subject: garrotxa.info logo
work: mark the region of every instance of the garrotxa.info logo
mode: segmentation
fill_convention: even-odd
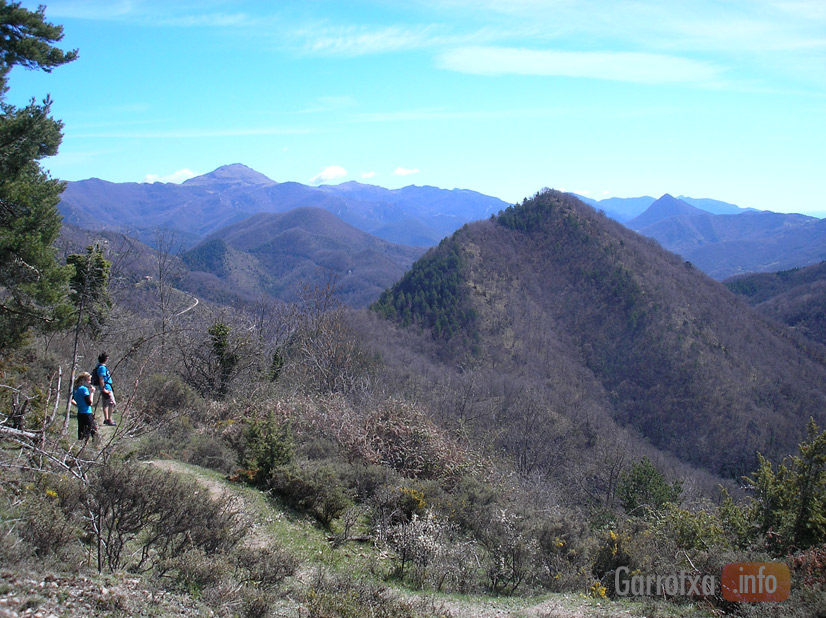
[[[787,565],[782,563],[731,563],[724,566],[721,577],[721,586],[724,599],[737,602],[777,602],[786,600],[790,596],[791,582],[790,572]]]

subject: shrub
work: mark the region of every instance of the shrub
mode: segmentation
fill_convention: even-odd
[[[283,466],[274,470],[267,484],[268,489],[294,507],[308,512],[323,526],[329,530],[332,521],[343,513],[353,503],[334,468],[330,465],[306,462],[297,465]]]
[[[86,502],[87,513],[96,520],[104,552],[103,560],[112,571],[124,566],[129,557],[133,557],[135,568],[146,568],[194,548],[206,553],[225,552],[235,547],[244,535],[240,514],[231,500],[227,498],[212,499],[206,490],[192,482],[184,481],[170,473],[162,472],[134,462],[109,462],[101,467],[90,480]],[[130,545],[134,551],[124,551]]]
[[[388,466],[407,478],[419,478],[452,480],[459,476],[465,463],[464,449],[439,428],[415,405],[402,400],[388,400],[383,402],[367,415],[360,427],[349,427],[341,438],[346,448],[363,462]]]
[[[607,593],[612,596],[615,594],[614,583],[614,574],[619,567],[631,567],[632,559],[626,548],[629,541],[629,536],[610,530],[603,538],[598,548],[591,570],[593,574],[607,589]]]
[[[425,600],[409,601],[399,599],[383,586],[367,581],[354,579],[343,575],[330,575],[319,572],[305,594],[304,602],[307,618],[360,618],[367,616],[384,618],[450,618],[450,614],[442,608],[436,608]]]
[[[184,461],[188,461],[193,439],[197,434],[190,418],[186,416],[180,416],[172,419],[162,424],[142,438],[136,449],[136,458],[143,460],[158,458],[180,459]]]
[[[229,473],[237,468],[236,453],[226,442],[209,434],[199,434],[193,437],[190,456],[185,459],[188,463],[225,473]]]
[[[36,556],[41,557],[48,555],[60,555],[65,553],[77,538],[79,532],[71,517],[66,514],[59,506],[57,493],[51,489],[47,489],[42,495],[30,493],[23,502],[21,515],[26,524],[20,527],[21,535],[32,547]]]
[[[244,434],[243,453],[242,459],[244,467],[252,472],[254,482],[260,486],[265,486],[278,468],[283,468],[292,462],[294,451],[294,441],[289,424],[278,421],[271,411],[264,420],[257,419],[250,422]]]
[[[755,491],[750,513],[752,521],[757,524],[775,553],[779,555],[791,550],[818,546],[826,542],[826,431],[821,432],[811,418],[807,426],[808,440],[799,445],[799,454],[783,460],[775,469],[770,461],[758,453],[759,466],[753,477],[746,479]]]
[[[668,484],[663,474],[652,464],[648,458],[644,457],[641,461],[632,466],[631,470],[621,474],[617,488],[617,494],[623,507],[628,514],[646,517],[659,510],[667,503],[677,501],[682,491],[682,482],[676,481],[672,484]]]
[[[201,595],[205,590],[219,586],[232,576],[226,560],[220,560],[214,555],[209,555],[200,548],[191,548],[180,554],[168,557],[158,563],[159,570],[167,575],[171,574],[175,583],[190,594]]]
[[[560,516],[543,521],[538,531],[538,556],[543,584],[549,589],[556,591],[572,590],[580,587],[583,567],[587,564],[589,547],[589,537],[586,525],[572,516]]]
[[[294,574],[299,564],[297,559],[291,554],[285,550],[271,547],[261,548],[252,548],[246,547],[239,550],[236,560],[237,564],[244,572],[242,579],[246,583],[263,590],[273,590],[279,587],[286,578]]]
[[[656,517],[653,526],[655,533],[669,540],[680,550],[700,550],[704,551],[728,549],[728,541],[725,535],[721,522],[715,514],[702,510],[692,512],[668,503]]]
[[[531,574],[537,551],[536,539],[529,532],[527,519],[519,514],[502,509],[495,509],[486,527],[477,533],[480,542],[487,551],[485,566],[489,591],[495,594],[512,595]]]
[[[181,414],[186,412],[193,406],[197,397],[194,391],[178,377],[155,373],[147,377],[141,384],[141,395],[144,402],[143,411],[150,420],[161,420],[172,414]]]

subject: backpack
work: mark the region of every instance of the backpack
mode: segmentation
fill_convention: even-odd
[[[100,383],[100,377],[98,373],[98,369],[102,366],[99,362],[91,373],[92,378],[91,383],[97,390],[102,390]]]

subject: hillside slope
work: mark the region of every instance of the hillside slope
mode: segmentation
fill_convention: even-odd
[[[826,399],[821,388],[826,376],[823,351],[759,315],[722,286],[676,256],[601,215],[572,196],[548,190],[490,220],[466,226],[430,252],[373,306],[380,314],[403,325],[415,324],[432,330],[447,363],[491,367],[511,381],[527,380],[542,391],[543,407],[581,424],[586,409],[591,418],[632,428],[656,446],[688,462],[729,477],[753,470],[756,450],[775,458],[793,451],[802,436],[806,419],[812,414],[823,425]]]
[[[200,244],[182,255],[182,259],[199,279],[198,294],[217,300],[211,292],[214,281],[203,274],[212,275],[245,296],[254,297],[264,293],[289,301],[296,301],[301,285],[323,285],[330,272],[337,278],[337,293],[344,303],[356,307],[364,307],[374,301],[385,288],[400,278],[424,249],[395,245],[365,233],[347,224],[334,215],[322,209],[305,207],[278,214],[258,214],[216,231]]]
[[[736,277],[725,281],[726,286],[732,291],[745,297],[750,304],[763,314],[786,324],[815,341],[826,345],[826,261],[812,266],[773,273],[761,273]]]

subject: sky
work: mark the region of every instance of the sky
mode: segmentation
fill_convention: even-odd
[[[716,199],[758,209],[826,215],[826,2],[820,0],[518,0],[266,1],[44,0],[47,20],[64,26],[63,49],[79,49],[79,59],[48,74],[14,69],[6,101],[19,105],[51,95],[53,115],[65,122],[61,153],[42,162],[53,176],[70,181],[94,177],[114,182],[179,182],[227,164],[242,163],[281,183],[326,184],[354,181],[393,188],[414,184],[475,190],[514,203],[548,186],[598,199],[669,194]],[[34,10],[39,2],[23,1],[22,6]]]

